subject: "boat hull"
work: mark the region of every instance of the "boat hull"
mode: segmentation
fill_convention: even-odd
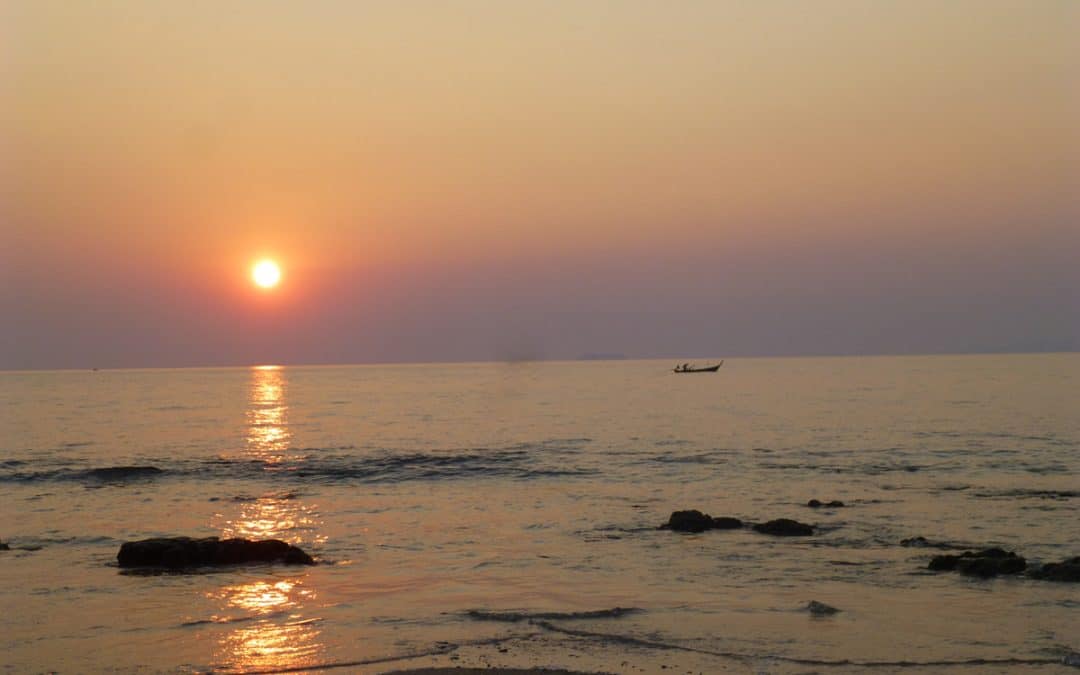
[[[722,361],[721,363],[714,366],[701,368],[683,369],[673,369],[673,372],[681,374],[684,373],[694,373],[717,372],[723,363]]]

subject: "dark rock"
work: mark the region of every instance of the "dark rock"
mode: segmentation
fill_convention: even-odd
[[[829,508],[834,508],[845,507],[844,501],[836,500],[832,500],[825,506]]]
[[[697,510],[686,510],[682,511],[676,511],[672,513],[666,526],[669,529],[676,531],[698,533],[712,528],[712,517]]]
[[[722,517],[714,518],[697,510],[674,511],[666,524],[660,526],[660,529],[670,529],[676,531],[698,533],[711,529],[736,529],[744,526],[741,520],[731,517]]]
[[[732,517],[716,517],[712,519],[712,527],[715,529],[738,529],[743,527],[743,523],[740,519]]]
[[[1065,582],[1080,582],[1080,556],[1065,559],[1059,563],[1047,563],[1030,571],[1029,576],[1036,579]]]
[[[935,571],[957,571],[966,575],[988,578],[1003,574],[1016,574],[1023,571],[1026,567],[1026,560],[1013,552],[1009,552],[999,548],[991,548],[976,552],[968,551],[958,555],[947,555],[935,556],[928,565],[928,569]]]
[[[1007,558],[998,558],[978,557],[970,559],[961,559],[956,569],[962,574],[987,578],[1003,574],[1018,574],[1026,569],[1026,560],[1019,556],[1013,555]]]
[[[10,547],[5,543],[1,541],[0,542],[0,551],[5,551],[10,550]]]
[[[778,536],[805,536],[814,534],[814,530],[813,526],[790,519],[785,518],[769,520],[768,522],[754,525],[753,529],[758,532]]]
[[[808,501],[807,506],[813,508],[836,508],[843,507],[846,505],[841,501],[835,500],[825,503],[817,499],[812,499]]]
[[[286,552],[283,561],[284,564],[299,565],[314,565],[315,563],[314,559],[308,554],[301,549],[295,546],[290,546]]]
[[[837,608],[828,605],[817,601],[810,601],[805,609],[815,616],[826,616],[835,614],[841,611]]]
[[[314,560],[302,550],[279,540],[266,540],[254,541],[238,538],[221,540],[216,537],[197,539],[186,537],[148,539],[123,543],[117,555],[119,567],[161,567],[172,569],[191,567],[280,562],[286,564],[314,564]]]
[[[960,557],[956,555],[941,555],[933,557],[929,563],[927,568],[932,571],[954,571],[956,568]]]

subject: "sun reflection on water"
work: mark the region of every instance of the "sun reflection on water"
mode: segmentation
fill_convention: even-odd
[[[267,462],[279,462],[285,460],[291,437],[287,421],[287,408],[285,400],[285,382],[283,372],[279,367],[263,367],[252,368],[252,379],[247,416],[246,450],[249,457]]]
[[[230,606],[238,607],[257,613],[265,613],[296,604],[295,600],[291,597],[291,592],[298,586],[298,582],[291,580],[282,580],[274,583],[262,581],[225,588],[225,599]],[[311,595],[310,591],[298,592],[296,596],[305,595]]]
[[[280,623],[261,622],[257,625],[240,628],[229,634],[223,641],[223,647],[232,654],[233,663],[245,669],[258,670],[282,670],[314,665],[322,647],[318,640],[321,631],[313,627],[312,621],[297,620]]]
[[[318,594],[307,585],[308,572],[274,567],[266,570],[264,578],[228,586],[208,594],[221,603],[224,614],[239,618],[254,618],[254,623],[245,623],[222,636],[218,644],[216,660],[234,669],[249,670],[298,668],[314,664],[325,648],[320,639],[319,618],[307,615]],[[293,492],[271,492],[258,497],[242,496],[237,498],[237,510],[230,514],[217,514],[215,520],[223,538],[278,539],[302,546],[324,540],[315,506],[304,502]],[[292,435],[289,429],[285,371],[279,367],[260,366],[252,369],[248,408],[246,412],[245,458],[260,462],[269,469],[302,459],[302,454],[291,448]],[[285,573],[296,576],[281,577]]]

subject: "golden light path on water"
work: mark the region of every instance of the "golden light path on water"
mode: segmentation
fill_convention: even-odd
[[[306,614],[318,595],[308,584],[308,568],[276,567],[261,568],[261,579],[223,587],[207,594],[221,603],[223,617],[254,618],[220,637],[215,654],[215,662],[240,670],[286,669],[313,665],[324,650],[318,626],[319,619]],[[301,458],[302,454],[291,447],[292,435],[289,428],[285,375],[280,367],[261,366],[251,369],[249,404],[246,413],[244,459],[260,462],[269,472]],[[301,546],[323,540],[314,506],[304,503],[291,492],[272,492],[258,496],[245,496],[237,505],[238,513],[218,514],[216,526],[222,538],[279,539]]]

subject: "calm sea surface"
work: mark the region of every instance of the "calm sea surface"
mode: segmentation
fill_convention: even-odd
[[[657,672],[668,664],[697,672],[911,672],[1002,672],[1077,672],[1060,661],[1080,648],[1080,587],[1022,577],[981,580],[924,570],[935,549],[900,545],[914,535],[959,546],[1003,546],[1036,563],[1080,554],[1080,354],[999,356],[729,360],[717,374],[675,375],[669,362],[649,361],[0,373],[0,539],[12,547],[0,555],[0,671],[271,671],[336,664],[367,673],[414,665],[546,665],[625,672]],[[161,535],[275,537],[300,545],[321,562],[315,567],[260,566],[190,574],[123,574],[114,561],[122,541]],[[812,538],[773,538],[748,529],[687,535],[655,530],[673,510],[689,508],[756,522],[785,516],[820,526]],[[843,610],[822,618],[804,610],[812,599]],[[845,509],[809,509],[810,498],[845,501]],[[161,474],[101,469],[152,465]]]

